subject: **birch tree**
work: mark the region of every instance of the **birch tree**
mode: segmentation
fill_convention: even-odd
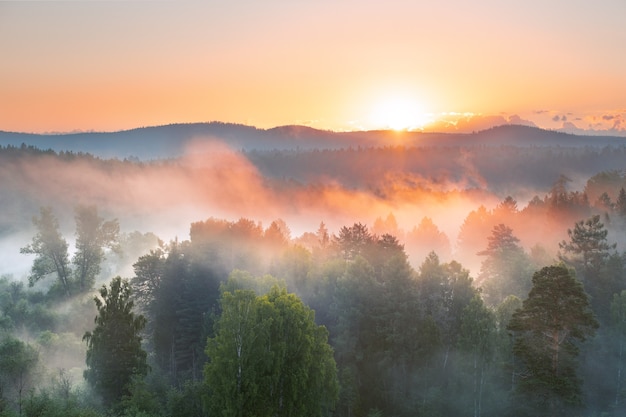
[[[205,368],[205,382],[209,407],[212,413],[226,417],[261,416],[324,416],[334,406],[338,393],[336,368],[331,349],[327,342],[328,335],[325,327],[315,325],[313,312],[301,302],[297,296],[290,294],[283,288],[273,287],[267,295],[259,296],[252,290],[236,289],[232,292],[224,290],[220,302],[222,313],[215,325],[215,336],[208,339],[206,351],[209,361]]]

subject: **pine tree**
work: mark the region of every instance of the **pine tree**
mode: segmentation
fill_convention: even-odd
[[[576,374],[579,343],[595,333],[598,323],[590,309],[588,298],[581,284],[564,265],[546,267],[535,273],[532,280],[533,286],[521,309],[514,314],[507,328],[514,334],[514,353],[523,363],[516,389],[522,396],[527,404],[533,403],[536,412],[541,412],[551,416],[564,415],[569,407],[582,404],[580,384]]]
[[[619,194],[615,204],[615,209],[619,215],[623,217],[624,218],[626,218],[626,190],[622,187],[619,192]]]

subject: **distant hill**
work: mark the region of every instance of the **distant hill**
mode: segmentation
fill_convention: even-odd
[[[105,158],[122,158],[157,159],[180,157],[192,141],[220,140],[235,149],[254,150],[290,149],[297,150],[392,146],[396,145],[413,146],[554,146],[569,147],[592,146],[626,146],[626,138],[607,136],[581,136],[518,125],[505,125],[470,134],[376,131],[332,132],[301,126],[285,126],[268,129],[263,129],[237,124],[211,122],[207,123],[175,124],[105,133],[31,134],[0,131],[0,146],[29,144],[42,149],[88,153]]]

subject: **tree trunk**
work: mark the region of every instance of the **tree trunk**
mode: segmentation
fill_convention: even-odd
[[[477,359],[477,355],[478,354],[474,353],[473,364],[474,371],[473,372],[473,404],[474,408],[473,413],[474,417],[478,417],[478,382]]]
[[[478,416],[476,417],[481,417],[482,407],[482,396],[484,384],[484,363],[481,363],[480,376],[479,390],[478,399]]]
[[[621,388],[621,378],[623,346],[623,338],[620,337],[619,352],[617,367],[617,381],[616,385],[615,406],[617,407],[619,403],[619,400]]]

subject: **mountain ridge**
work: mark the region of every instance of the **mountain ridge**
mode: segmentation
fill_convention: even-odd
[[[178,157],[184,154],[191,142],[216,140],[223,142],[234,149],[251,150],[294,150],[331,149],[366,147],[403,146],[550,146],[569,147],[592,146],[626,146],[626,138],[615,136],[584,136],[521,125],[508,124],[470,133],[441,133],[431,132],[379,130],[342,132],[323,130],[301,125],[287,125],[266,129],[240,124],[220,122],[199,122],[195,123],[179,123],[157,126],[141,127],[113,132],[82,132],[43,134],[0,131],[0,146],[20,146],[24,144],[43,149],[88,153],[105,158],[121,158],[136,157],[142,159],[161,159]]]

